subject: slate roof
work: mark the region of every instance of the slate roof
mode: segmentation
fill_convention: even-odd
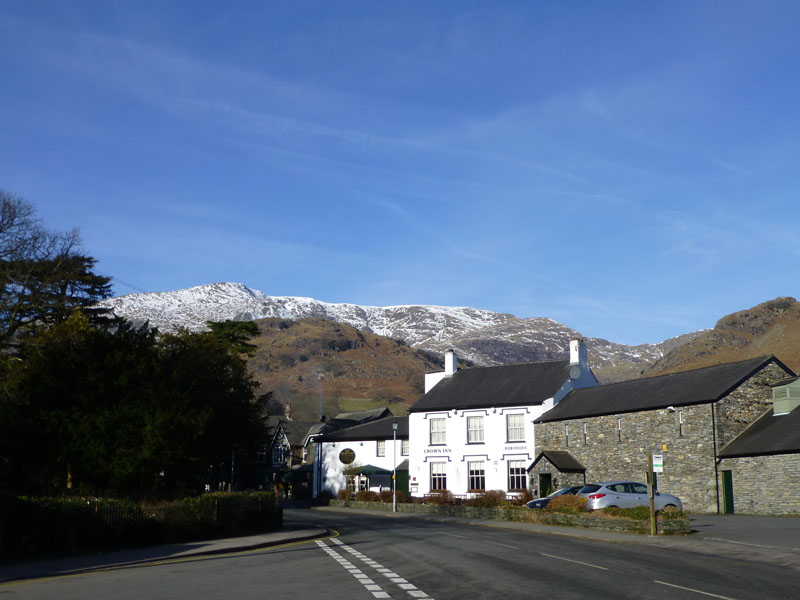
[[[568,378],[570,364],[568,360],[563,360],[498,366],[460,369],[453,376],[444,378],[440,381],[414,405],[410,408],[410,412],[542,404],[546,400],[553,397],[555,393]]]
[[[333,432],[324,435],[318,439],[325,442],[342,441],[353,441],[387,439],[392,439],[393,435],[392,423],[396,421],[398,425],[397,434],[397,439],[408,439],[409,435],[408,417],[390,417],[362,424],[353,426]]]
[[[302,446],[305,438],[309,431],[316,423],[314,422],[305,422],[288,420],[283,422],[279,425],[283,430],[291,446]]]
[[[774,416],[771,409],[724,447],[718,454],[719,458],[732,458],[737,457],[800,453],[800,409],[796,409],[787,414]]]
[[[552,409],[536,419],[535,424],[581,418],[660,409],[672,406],[684,406],[717,402],[767,365],[773,362],[785,369],[788,375],[795,374],[774,356],[768,356],[653,377],[632,380],[573,390]]]
[[[525,471],[530,472],[534,467],[542,458],[546,458],[556,469],[563,473],[585,473],[586,469],[572,454],[566,451],[542,451],[534,461]]]
[[[309,436],[324,436],[340,430],[373,421],[382,418],[391,417],[393,413],[386,407],[380,407],[380,408],[361,411],[337,414],[334,418],[321,423],[314,424],[308,431],[304,443],[309,443]]]

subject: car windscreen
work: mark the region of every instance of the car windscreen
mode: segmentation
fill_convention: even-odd
[[[584,493],[592,493],[596,491],[600,488],[600,486],[595,484],[585,486],[578,492],[579,494]]]

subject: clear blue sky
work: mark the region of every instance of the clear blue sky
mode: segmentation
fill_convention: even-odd
[[[586,334],[626,343],[654,342],[714,324],[720,316],[780,296],[797,296],[800,249],[798,221],[800,170],[800,2],[677,1],[673,2],[246,2],[113,2],[2,0],[0,7],[0,187],[35,203],[43,220],[54,228],[78,227],[101,272],[115,277],[115,292],[165,291],[220,281],[237,281],[271,295],[309,296],[329,302],[471,306],[527,316],[549,316]]]

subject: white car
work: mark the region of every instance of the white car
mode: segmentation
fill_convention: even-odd
[[[589,510],[594,510],[613,507],[628,508],[639,506],[649,506],[649,501],[646,485],[640,482],[624,481],[611,481],[588,485],[582,488],[577,495],[586,499]],[[657,511],[666,508],[675,508],[682,511],[682,502],[678,497],[655,491],[654,496],[654,504]]]

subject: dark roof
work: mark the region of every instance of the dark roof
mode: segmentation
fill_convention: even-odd
[[[380,408],[361,411],[337,414],[335,418],[314,425],[308,430],[305,443],[309,442],[309,436],[325,436],[340,430],[384,418],[393,416],[391,412],[386,406]]]
[[[392,415],[392,413],[388,407],[378,407],[378,408],[359,411],[347,412],[337,414],[334,418],[341,420],[354,420],[362,423],[387,417]]]
[[[464,369],[458,370],[453,376],[444,378],[440,381],[414,405],[410,408],[410,412],[475,408],[540,404],[552,397],[569,377],[569,361],[564,360]]]
[[[393,439],[393,432],[392,423],[396,421],[398,425],[397,434],[397,439],[407,439],[409,436],[408,417],[391,417],[349,427],[325,434],[317,440],[326,442],[341,441],[353,441],[368,440],[389,439]]]
[[[719,453],[719,458],[729,458],[751,456],[800,453],[800,409],[796,409],[789,413],[775,416],[770,408],[770,411],[757,420],[743,432],[724,447]]]
[[[410,460],[406,459],[396,466],[395,470],[398,471],[408,471],[409,469],[409,461]]]
[[[280,426],[283,430],[291,446],[302,446],[305,438],[309,431],[315,424],[314,422],[305,422],[288,420],[280,423]]]
[[[659,409],[671,406],[684,406],[716,402],[773,361],[788,372],[789,376],[795,374],[775,357],[760,357],[752,359],[653,377],[632,380],[573,390],[552,409],[534,421],[539,423]]]
[[[571,453],[564,451],[543,451],[537,457],[531,465],[526,469],[529,473],[537,463],[544,457],[559,471],[563,473],[585,473],[586,469]]]

